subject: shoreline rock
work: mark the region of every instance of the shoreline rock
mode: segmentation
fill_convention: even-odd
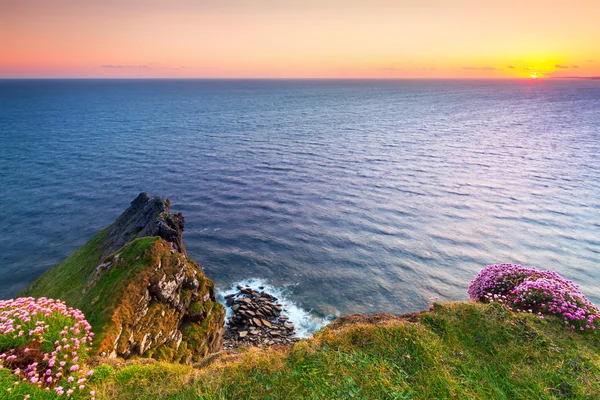
[[[248,287],[237,286],[238,292],[225,296],[226,307],[232,308],[233,316],[228,319],[223,338],[225,350],[232,350],[241,346],[255,346],[260,347],[278,345],[289,345],[299,340],[295,335],[295,325],[289,321],[289,317],[283,314],[284,306],[278,302],[277,298],[263,291],[254,290]]]

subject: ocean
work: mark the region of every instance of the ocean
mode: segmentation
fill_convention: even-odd
[[[306,315],[318,319],[349,313],[404,313],[424,309],[433,296],[443,300],[465,300],[468,283],[488,263],[516,263],[554,270],[581,285],[583,293],[600,305],[600,81],[568,80],[461,81],[424,80],[2,80],[0,86],[0,298],[9,298],[113,221],[141,191],[170,198],[173,210],[186,215],[185,240],[190,256],[199,262],[222,294],[241,281],[270,286]]]

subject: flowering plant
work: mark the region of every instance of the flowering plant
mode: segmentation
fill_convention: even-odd
[[[27,383],[46,391],[53,391],[59,396],[70,396],[76,391],[83,391],[88,377],[94,372],[90,371],[84,376],[80,369],[81,361],[87,356],[92,344],[93,332],[82,311],[68,307],[62,301],[44,298],[18,298],[0,301],[0,369],[9,369],[18,379],[14,384]],[[10,392],[16,388],[5,388]]]
[[[471,299],[484,302],[500,302],[510,309],[517,312],[526,312],[539,314],[542,319],[544,315],[555,315],[561,317],[564,323],[574,329],[585,330],[596,329],[600,315],[600,310],[583,295],[578,286],[553,271],[539,270],[535,268],[512,264],[501,264],[486,266],[469,285],[468,292]]]

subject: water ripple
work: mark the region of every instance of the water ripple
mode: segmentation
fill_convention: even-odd
[[[9,297],[113,220],[140,191],[169,196],[175,209],[185,214],[187,249],[222,289],[247,278],[265,279],[274,287],[284,288],[290,301],[323,316],[355,312],[407,312],[425,308],[429,297],[464,299],[467,284],[485,263],[512,262],[554,269],[581,284],[583,291],[600,304],[600,112],[600,82],[547,81],[533,85],[520,82],[386,81],[0,81],[0,259],[0,298]]]

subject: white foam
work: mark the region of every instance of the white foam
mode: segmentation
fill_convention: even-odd
[[[258,278],[250,278],[234,284],[230,289],[217,289],[217,300],[225,304],[224,296],[239,292],[236,286],[248,287],[257,291],[263,291],[278,298],[278,303],[285,307],[281,314],[286,315],[295,327],[295,337],[304,338],[310,337],[317,331],[330,322],[329,318],[321,318],[311,314],[311,312],[303,309],[291,301],[287,296],[288,291],[287,287],[275,287],[269,284],[268,281]],[[231,308],[226,307],[227,313],[226,318],[233,316]],[[259,287],[264,287],[264,289],[259,289]]]

